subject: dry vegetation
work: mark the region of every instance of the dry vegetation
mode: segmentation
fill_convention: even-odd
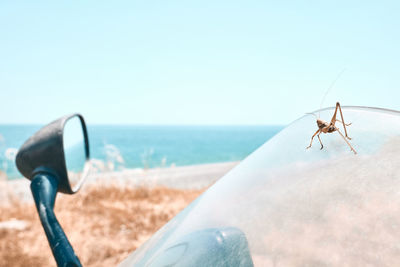
[[[158,229],[199,195],[202,190],[179,190],[164,188],[128,188],[91,186],[84,188],[78,194],[71,196],[59,194],[57,198],[55,211],[77,254],[84,266],[112,266],[117,264],[146,240]],[[6,228],[0,228],[0,266],[56,266],[33,203],[27,203],[14,199],[7,205],[0,206],[0,222],[9,221],[14,219],[26,222],[26,227],[22,230]]]

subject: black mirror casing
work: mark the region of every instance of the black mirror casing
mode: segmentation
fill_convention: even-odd
[[[63,132],[66,122],[73,117],[79,117],[82,126],[84,137],[86,156],[87,161],[89,158],[89,144],[87,131],[84,119],[80,114],[71,114],[73,115],[68,115],[54,121],[42,128],[26,141],[21,147],[16,157],[16,165],[19,171],[28,179],[32,180],[35,175],[42,172],[47,172],[58,178],[58,191],[63,193],[72,194],[79,190],[79,188],[73,189],[69,182],[65,158],[63,143]]]

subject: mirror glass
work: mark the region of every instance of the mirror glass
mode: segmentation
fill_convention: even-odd
[[[87,159],[85,145],[84,133],[83,131],[82,124],[79,117],[76,116],[69,119],[66,123],[64,129],[63,138],[63,142],[65,158],[68,175],[69,182],[71,187],[74,192],[78,190],[83,181],[86,176],[87,172],[86,159]]]

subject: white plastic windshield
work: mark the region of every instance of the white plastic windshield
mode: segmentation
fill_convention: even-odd
[[[312,135],[318,129],[314,115],[306,115],[291,124],[262,146],[221,179],[186,209],[154,235],[151,239],[123,262],[121,266],[132,266],[139,263],[149,262],[182,237],[199,230],[212,228],[235,227],[243,231],[247,239],[251,257],[255,266],[400,266],[400,113],[386,110],[360,107],[343,107],[343,114],[346,123],[352,123],[347,129],[351,144],[358,154],[354,155],[340,134],[336,132],[320,135],[324,148],[320,151],[320,144],[316,136],[311,148],[306,150]],[[321,119],[329,122],[334,112],[333,108],[321,110]],[[338,121],[336,125],[344,135],[343,125]]]

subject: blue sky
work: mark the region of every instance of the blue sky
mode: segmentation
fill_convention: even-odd
[[[287,124],[308,112],[318,109],[326,90],[341,70],[346,69],[326,98],[323,106],[333,106],[337,100],[344,105],[363,105],[399,109],[400,89],[400,50],[399,19],[400,5],[394,1],[201,1],[66,1],[62,3],[51,1],[0,1],[0,123],[46,123],[66,113],[81,112],[89,123],[114,124]]]

